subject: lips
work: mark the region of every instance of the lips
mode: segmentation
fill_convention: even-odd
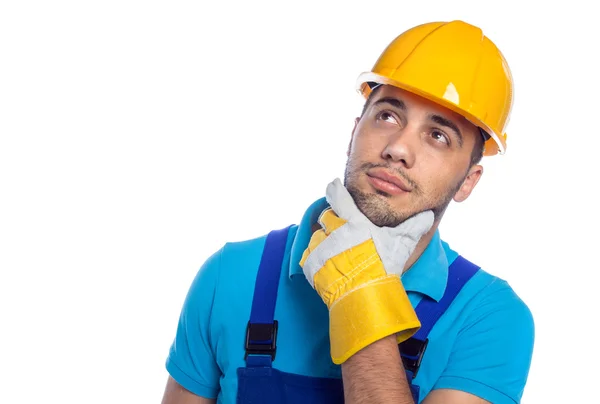
[[[376,182],[381,185],[386,185],[381,182],[387,183],[393,187],[390,189],[397,188],[401,191],[407,192],[411,192],[411,188],[400,178],[390,173],[383,169],[375,169],[370,171],[366,174],[370,177],[376,180],[371,182]]]

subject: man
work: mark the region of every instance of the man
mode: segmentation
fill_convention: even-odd
[[[189,291],[166,365],[170,375],[163,404],[206,403],[404,403],[422,402],[428,404],[519,403],[526,382],[533,348],[533,321],[529,310],[508,284],[465,260],[441,240],[437,229],[450,200],[461,202],[470,195],[484,171],[479,163],[482,155],[502,154],[506,146],[505,128],[512,104],[512,78],[507,64],[499,50],[478,28],[460,21],[424,24],[404,32],[387,47],[372,70],[359,77],[359,91],[368,99],[351,135],[344,183],[337,179],[327,186],[326,196],[309,207],[300,224],[253,240],[227,244],[204,263]]]

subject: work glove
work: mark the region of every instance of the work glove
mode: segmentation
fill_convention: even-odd
[[[432,227],[434,215],[431,211],[422,212],[408,219],[396,227],[377,227],[364,216],[340,180],[336,179],[327,186],[326,197],[331,207],[322,212],[318,220],[322,228],[313,234],[300,262],[307,279],[328,307],[330,316],[330,335],[331,355],[334,363],[341,364],[361,349],[387,336],[395,334],[399,343],[411,337],[419,329],[420,324],[400,280],[405,264],[422,236]]]

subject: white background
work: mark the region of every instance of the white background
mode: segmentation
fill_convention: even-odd
[[[271,2],[127,1],[15,1],[3,1],[0,12],[0,403],[159,403],[167,376],[164,365],[186,291],[200,264],[226,241],[243,240],[298,221],[309,203],[321,196],[328,181],[343,174],[347,141],[363,101],[353,88],[358,74],[371,68],[381,51],[396,35],[418,23],[459,18],[477,25],[502,49],[512,68],[517,89],[506,156],[484,159],[485,175],[469,201],[452,205],[441,228],[443,237],[458,251],[509,282],[535,313],[537,345],[523,403],[594,402],[600,356],[594,326],[597,319],[597,165],[599,149],[597,23],[591,4],[583,1],[556,2],[458,1]]]

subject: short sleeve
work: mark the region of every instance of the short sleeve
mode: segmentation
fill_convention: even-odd
[[[182,308],[175,338],[170,350],[166,365],[167,370],[173,379],[186,389],[199,396],[207,398],[216,398],[219,391],[219,381],[221,372],[217,364],[211,339],[210,330],[211,314],[220,267],[222,249],[209,258],[200,269],[191,285]]]
[[[458,335],[446,368],[432,389],[452,389],[465,391],[495,404],[519,403],[526,383],[530,366],[534,341],[534,324],[532,314],[526,305],[514,292],[506,282],[498,280],[487,288],[487,294],[470,314],[464,326]]]

